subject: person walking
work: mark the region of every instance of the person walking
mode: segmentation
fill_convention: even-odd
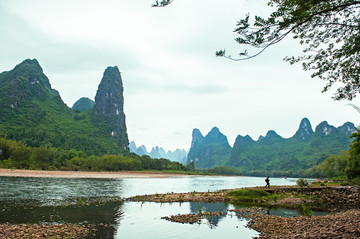
[[[270,180],[268,176],[265,180],[266,184],[265,187],[266,187],[270,188]]]

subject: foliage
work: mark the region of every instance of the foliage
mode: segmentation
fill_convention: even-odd
[[[159,4],[159,2],[160,1],[156,0],[155,4],[152,4],[152,7],[164,7],[168,5],[174,1],[175,0],[162,0]]]
[[[135,154],[125,155],[117,155],[89,156],[83,152],[72,149],[73,150],[64,150],[51,147],[46,147],[42,146],[37,148],[27,146],[23,143],[0,138],[0,168],[21,169],[48,170],[98,171],[147,170],[163,170],[184,171],[188,170],[185,166],[177,162],[172,162],[166,159],[154,159],[147,156],[139,156]]]
[[[221,133],[217,127],[214,127],[205,137],[196,141],[192,146],[188,154],[188,162],[194,161],[196,168],[210,168],[218,166],[225,166],[230,156],[231,148],[229,144],[226,136]]]
[[[219,133],[211,132],[204,138],[199,137],[193,143],[188,156],[188,162],[193,162],[198,170],[207,170],[207,168],[216,167],[207,172],[212,173],[215,169],[217,174],[222,174],[221,170],[227,170],[226,174],[238,174],[251,176],[292,177],[318,177],[324,174],[324,167],[330,167],[340,170],[344,169],[344,162],[340,160],[330,164],[324,164],[315,169],[308,169],[320,164],[327,159],[328,155],[332,155],[349,148],[351,140],[348,136],[348,129],[352,131],[356,130],[355,126],[351,123],[346,123],[342,126],[337,128],[329,125],[324,121],[316,127],[315,133],[310,126],[307,129],[309,133],[307,137],[301,137],[303,128],[301,124],[296,134],[292,137],[287,139],[280,136],[273,131],[269,131],[266,136],[255,141],[249,136],[238,136],[232,149],[227,141],[226,136]],[[332,171],[333,176],[342,175],[345,172],[336,171]],[[229,168],[235,168],[230,172]],[[332,173],[329,168],[328,173]]]
[[[307,180],[306,180],[303,178],[299,178],[296,182],[297,186],[302,187],[308,186],[309,185]]]
[[[231,147],[228,145],[224,145],[220,143],[212,143],[208,144],[203,142],[199,142],[196,146],[191,148],[189,153],[188,156],[188,160],[193,159],[199,159],[196,161],[194,161],[196,168],[211,168],[215,166],[219,166],[224,165],[225,162],[227,162],[230,155]]]
[[[268,5],[276,8],[267,19],[256,15],[251,23],[249,14],[244,18],[239,20],[234,31],[240,35],[235,40],[238,44],[250,46],[261,49],[256,53],[249,56],[247,49],[239,54],[240,58],[236,59],[227,54],[225,50],[216,51],[216,56],[225,57],[234,60],[246,60],[257,56],[263,52],[269,47],[278,43],[288,36],[292,34],[294,39],[298,39],[300,44],[304,46],[303,54],[298,57],[285,57],[285,60],[292,64],[302,61],[303,69],[307,71],[312,71],[312,77],[318,77],[327,82],[322,92],[328,91],[335,83],[341,83],[333,97],[336,100],[345,99],[352,100],[360,90],[360,69],[359,65],[360,39],[360,23],[358,19],[360,5],[360,1],[356,0],[313,0],[309,1],[293,0],[269,0]],[[172,1],[163,1],[159,4],[157,0],[153,6],[162,7],[169,5]]]
[[[94,124],[92,118],[92,109],[82,113],[77,113],[68,107],[62,100],[57,92],[51,88],[49,81],[36,60],[26,60],[10,71],[0,74],[0,137],[21,141],[32,147],[38,147],[42,146],[51,147],[67,150],[73,149],[96,155],[126,153],[126,150],[114,140],[105,128],[100,125]]]
[[[341,151],[339,154],[335,155],[329,155],[326,160],[310,169],[309,170],[309,174],[311,174],[311,176],[323,178],[332,178],[341,176],[345,175],[345,170],[347,166],[350,156],[350,155],[349,151]]]
[[[350,143],[350,150],[346,151],[342,151],[337,155],[332,155],[328,156],[326,160],[319,164],[305,171],[305,175],[313,177],[332,178],[338,181],[343,185],[348,184],[360,184],[360,131],[359,131],[350,136],[355,139]]]
[[[303,215],[307,217],[311,217],[313,214],[312,209],[311,211],[311,207],[307,206],[304,204],[300,205],[303,207],[301,208],[302,210]]]
[[[242,189],[238,190],[236,190],[226,193],[225,198],[231,199],[230,200],[230,202],[235,204],[246,205],[250,204],[252,205],[256,205],[267,204],[268,201],[273,200],[273,201],[278,199],[278,195],[273,195],[266,191],[262,190]]]
[[[76,101],[72,107],[72,109],[76,112],[84,112],[90,109],[94,106],[94,101],[91,100],[91,99],[84,97],[83,97]]]
[[[337,100],[344,99],[353,99],[360,90],[360,70],[359,65],[360,37],[360,27],[358,18],[360,5],[360,2],[356,0],[314,0],[310,1],[288,0],[269,0],[267,5],[277,8],[267,19],[256,15],[252,24],[249,15],[239,21],[235,30],[240,36],[235,39],[237,43],[247,45],[262,49],[257,53],[250,56],[246,50],[239,54],[241,58],[233,60],[243,60],[258,56],[266,49],[271,46],[278,43],[290,34],[304,46],[303,55],[296,57],[286,57],[285,60],[292,64],[302,61],[303,69],[312,71],[312,77],[318,77],[327,82],[323,90],[325,92],[336,83],[344,85],[339,87],[333,98]],[[227,55],[225,50],[221,50],[216,53],[217,56],[221,56],[234,59]]]
[[[210,174],[223,175],[242,175],[237,169],[230,167],[223,166],[219,166],[214,168],[206,169],[205,171]]]
[[[246,199],[253,199],[267,197],[271,195],[269,192],[262,190],[255,190],[241,189],[239,190],[235,190],[228,193],[229,196],[232,196],[240,198],[240,197]]]
[[[287,139],[282,138],[265,141],[266,137],[257,141],[252,141],[250,144],[243,141],[235,142],[228,165],[229,166],[235,167],[245,175],[254,176],[270,176],[277,177],[281,176],[294,177],[304,177],[314,175],[319,175],[325,164],[311,171],[306,170],[322,163],[328,156],[349,148],[351,141],[343,131],[334,128],[333,132],[325,137],[320,132],[316,132],[307,140],[300,140],[295,137]],[[340,171],[345,164],[336,161],[336,166],[334,162],[330,165],[335,168],[338,167]],[[337,171],[334,171],[334,176],[338,175]]]
[[[188,171],[195,171],[195,165],[193,161],[190,162],[186,165],[188,166],[186,166]]]
[[[360,113],[360,107],[354,104],[350,104],[352,103],[348,104],[349,105],[355,109],[356,111]]]
[[[359,131],[355,133],[350,137],[354,138],[354,140],[350,146],[350,156],[346,169],[346,174],[349,179],[356,179],[356,178],[360,179],[360,129]]]

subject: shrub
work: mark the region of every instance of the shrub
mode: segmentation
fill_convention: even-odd
[[[299,187],[309,186],[308,185],[308,181],[303,178],[299,178],[296,183]]]
[[[303,215],[307,217],[311,217],[313,213],[310,207],[303,204],[302,205],[302,211]]]

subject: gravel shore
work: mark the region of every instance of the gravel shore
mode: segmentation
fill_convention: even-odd
[[[90,231],[89,227],[71,224],[62,224],[56,225],[40,224],[42,225],[34,224],[21,224],[17,225],[5,224],[0,224],[0,239],[17,238],[27,239],[34,238],[55,238],[60,239],[73,238],[71,239],[79,238],[83,238],[89,235]]]
[[[306,187],[302,188],[296,187],[274,187],[269,189],[259,188],[252,188],[258,190],[263,189],[272,194],[287,194],[288,197],[275,201],[271,201],[269,205],[276,205],[288,207],[300,206],[304,204],[321,209],[331,211],[330,215],[306,217],[304,216],[294,217],[267,215],[265,210],[261,208],[248,208],[231,210],[239,216],[249,219],[247,226],[259,232],[261,239],[270,238],[280,238],[284,239],[301,238],[352,238],[360,238],[360,187],[357,186],[353,187],[347,186],[345,187]],[[175,193],[148,195],[137,196],[127,199],[133,201],[172,202],[221,202],[226,201],[226,191],[220,192],[209,192]],[[183,214],[174,216],[164,217],[164,219],[182,223],[193,223],[199,220],[202,215],[190,214]]]
[[[259,238],[263,239],[267,238],[282,239],[309,238],[347,238],[351,239],[360,238],[360,209],[354,209],[324,216],[317,216],[307,217],[303,216],[295,217],[286,217],[270,215],[267,215],[255,210],[252,212],[248,209],[239,209],[234,210],[238,215],[249,219],[247,226],[260,232]]]

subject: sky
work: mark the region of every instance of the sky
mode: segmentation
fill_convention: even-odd
[[[231,146],[238,135],[249,135],[256,141],[260,135],[266,135],[268,130],[274,130],[284,138],[292,137],[298,128],[302,118],[307,117],[311,122],[313,129],[324,120],[337,127],[349,121],[359,126],[359,113],[349,106],[347,101],[333,101],[331,92],[321,93],[325,83],[319,79],[310,77],[311,73],[303,71],[300,64],[292,65],[282,60],[286,56],[300,55],[302,49],[296,40],[288,37],[259,56],[250,60],[238,62],[215,57],[215,51],[223,49],[234,56],[246,49],[251,53],[257,50],[238,45],[233,39],[238,36],[233,32],[237,22],[247,14],[267,16],[273,8],[268,7],[265,0],[252,1],[248,0],[176,0],[170,5],[164,8],[152,8],[153,0],[0,0],[0,72],[11,70],[25,59],[38,59],[53,88],[59,91],[64,102],[70,107],[81,97],[87,97],[93,100],[105,69],[109,66],[117,66],[121,72],[124,88],[124,108],[129,139],[139,145],[145,145],[149,151],[153,146],[159,146],[167,150],[190,149],[192,130],[197,127],[204,136],[215,126],[226,135]],[[360,96],[350,103],[360,105]]]

